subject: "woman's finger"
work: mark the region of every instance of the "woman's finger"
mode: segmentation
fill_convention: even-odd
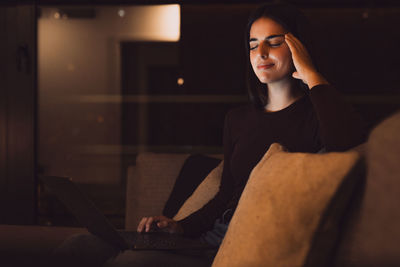
[[[298,53],[298,49],[295,44],[294,44],[292,40],[288,39],[285,39],[286,42],[292,55],[292,57]]]
[[[287,33],[285,36],[285,41],[289,47],[290,50],[293,54],[294,50],[295,49],[296,49],[295,45],[293,41],[288,35]]]
[[[164,227],[168,226],[168,220],[170,219],[164,216],[154,216],[154,221],[157,222],[157,226],[160,228],[164,228]]]
[[[154,218],[155,217],[149,217],[146,223],[146,232],[149,232],[151,227],[152,222],[153,224]]]
[[[296,71],[292,73],[292,77],[296,79],[301,79],[301,78],[297,71]]]
[[[148,218],[147,217],[143,217],[139,223],[138,227],[137,228],[137,232],[141,232],[143,231]]]
[[[300,40],[296,38],[293,34],[289,33],[285,35],[285,40],[289,47],[292,53],[292,57],[295,69],[297,73],[293,73],[293,77],[297,79],[302,79],[306,83],[307,77],[310,77],[312,73],[316,72],[316,71],[311,58],[305,46],[301,42]]]
[[[299,48],[293,41],[292,39],[288,38],[284,40],[287,42],[285,43],[287,43],[292,55],[293,62],[296,68],[298,67],[298,57],[299,59],[301,52],[300,54]]]
[[[299,59],[300,61],[300,58],[306,59],[308,56],[308,55],[304,47],[297,43],[292,39],[290,38],[286,38],[285,40],[292,54],[292,58],[293,58],[295,65]]]
[[[160,220],[157,224],[158,227],[160,228],[164,228],[168,226],[169,224],[169,222],[165,220],[161,221]]]
[[[285,35],[285,42],[286,40],[288,44],[290,49],[291,49],[292,54],[303,57],[304,58],[309,58],[309,55],[307,50],[303,44],[294,36],[291,34],[289,33]]]
[[[306,51],[306,49],[302,42],[292,34],[290,33],[289,33],[285,35],[296,47],[297,49],[302,51]]]
[[[288,45],[290,45],[292,54],[293,52],[297,52],[297,53],[301,51],[302,49],[302,48],[301,44],[298,43],[288,34],[285,35],[285,40]]]
[[[291,40],[291,41],[297,45],[300,45],[301,43],[298,38],[296,38],[293,34],[289,32],[289,33],[286,34],[286,37]]]

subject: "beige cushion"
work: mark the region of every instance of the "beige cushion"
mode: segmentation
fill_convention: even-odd
[[[136,230],[140,219],[145,216],[152,216],[161,215],[165,204],[172,190],[176,180],[183,165],[189,154],[174,154],[170,153],[166,154],[158,153],[142,153],[137,156],[136,166],[128,168],[126,207],[126,215],[125,226],[126,230],[132,231]]]
[[[223,166],[223,160],[218,166],[211,171],[208,175],[200,184],[188,199],[187,199],[174,217],[175,220],[180,220],[185,218],[194,212],[200,209],[214,197],[218,192],[222,174]]]
[[[286,266],[290,267],[301,266],[306,262],[308,253],[311,247],[314,234],[320,223],[322,216],[332,197],[338,189],[344,179],[360,158],[359,154],[355,152],[317,154],[299,153],[287,153],[279,144],[273,144],[259,163],[253,170],[239,202],[237,209],[232,219],[227,233],[213,263],[213,267],[238,266]]]

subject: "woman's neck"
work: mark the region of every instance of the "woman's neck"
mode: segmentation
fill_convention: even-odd
[[[268,112],[273,112],[281,110],[287,107],[293,103],[304,95],[301,91],[296,85],[295,80],[291,79],[282,80],[272,83],[267,84],[268,92],[268,102],[264,109]]]

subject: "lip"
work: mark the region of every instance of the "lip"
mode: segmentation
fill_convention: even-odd
[[[275,64],[271,63],[267,64],[263,64],[257,65],[257,69],[263,70],[272,68]]]

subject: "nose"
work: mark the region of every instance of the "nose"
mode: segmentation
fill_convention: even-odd
[[[267,42],[262,42],[259,44],[258,55],[258,56],[262,58],[263,59],[267,59],[269,56],[269,45],[265,43]]]

